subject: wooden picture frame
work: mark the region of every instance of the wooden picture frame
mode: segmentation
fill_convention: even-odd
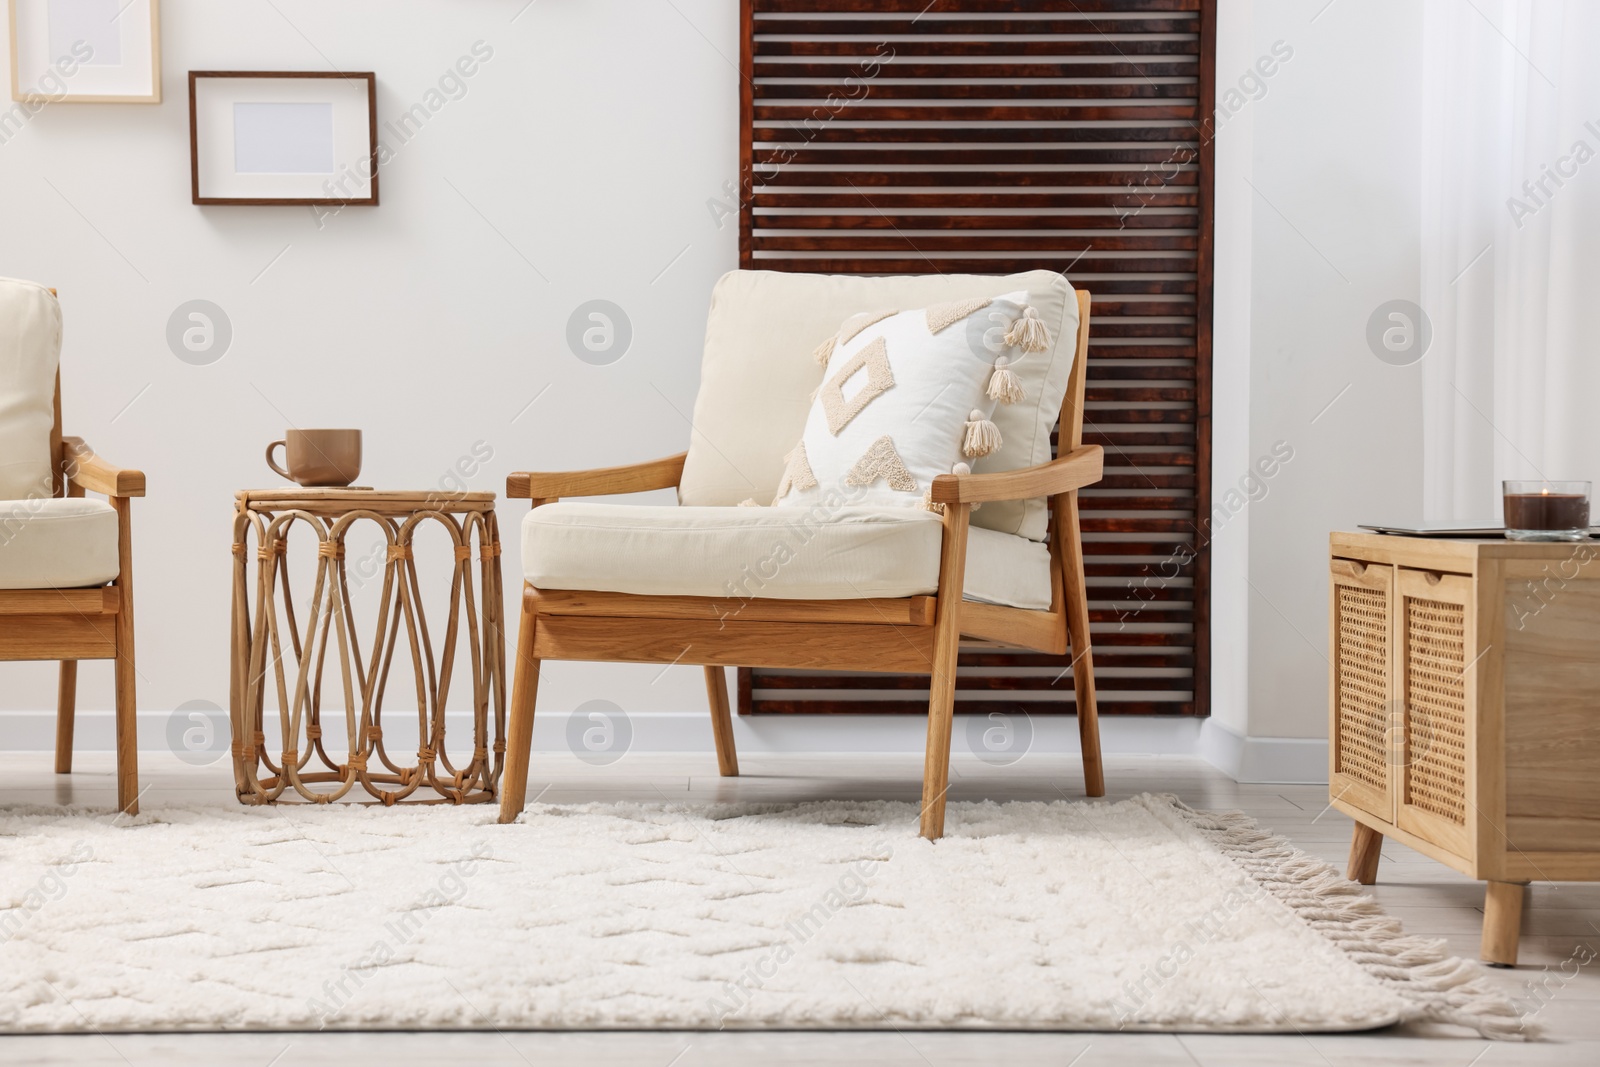
[[[149,71],[147,80],[138,69],[132,73],[139,83],[139,92],[107,92],[114,77],[105,67],[121,68],[124,64],[84,64],[75,42],[71,50],[51,58],[50,29],[45,11],[48,0],[7,0],[11,99],[20,103],[38,105],[50,103],[103,103],[160,104],[162,97],[160,34],[160,0],[128,0],[113,4],[111,21],[120,25],[119,46],[130,45],[141,66],[148,47]],[[41,91],[44,77],[53,77],[63,87],[58,91]],[[33,84],[24,89],[24,80]]]
[[[190,71],[188,76],[191,200],[194,205],[378,205],[379,199],[375,73],[371,72],[269,71]],[[330,108],[328,171],[233,171],[229,176],[213,165],[218,149],[210,145],[205,128],[237,120],[237,107],[231,120],[218,118],[218,102],[202,101],[203,85],[217,85],[224,104],[230,94],[250,96],[241,85],[222,85],[258,80],[287,82],[282,92],[264,91],[257,100],[234,100],[238,103],[278,106],[286,101],[270,97],[297,97],[288,103],[326,103]],[[332,119],[338,113],[359,114],[365,120],[365,135],[353,134]],[[339,84],[330,88],[325,102],[306,89],[311,80]],[[236,167],[239,153],[238,128],[233,126],[234,161]],[[306,195],[311,182],[324,177],[317,195]],[[230,183],[236,187],[230,195],[220,195],[216,185]],[[286,190],[280,195],[265,191],[276,183]],[[353,100],[349,92],[353,85],[365,100]],[[337,145],[343,140],[347,149],[341,153]],[[213,137],[225,135],[218,129]]]

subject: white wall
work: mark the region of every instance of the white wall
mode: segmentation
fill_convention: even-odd
[[[0,148],[0,273],[58,287],[66,320],[63,365],[66,426],[113,460],[149,473],[149,497],[136,505],[139,691],[144,708],[164,711],[198,698],[226,707],[232,492],[277,484],[260,452],[288,426],[361,426],[366,432],[366,485],[430,489],[481,439],[495,453],[470,486],[500,492],[510,470],[613,464],[671,454],[686,446],[710,284],[736,263],[736,219],[719,228],[706,205],[737,172],[737,6],[734,0],[589,0],[583,3],[275,0],[275,4],[169,0],[163,5],[164,103],[158,106],[49,105]],[[196,69],[376,70],[380,123],[411,107],[480,39],[494,55],[381,171],[381,206],[347,209],[319,230],[310,209],[190,205],[186,71]],[[552,711],[602,697],[632,711],[703,706],[699,670],[558,664],[546,670],[544,694]],[[169,313],[194,297],[215,301],[231,318],[235,339],[222,361],[199,368],[177,360],[164,340]],[[611,367],[580,363],[563,339],[570,312],[594,297],[621,304],[633,322],[632,349]],[[54,708],[54,667],[8,663],[0,673],[0,710]],[[110,668],[85,664],[79,690],[84,708],[110,707]],[[512,538],[526,506],[503,503],[500,522]],[[518,557],[513,544],[505,559],[512,589]]]
[[[1390,298],[1417,299],[1420,282],[1420,131],[1422,6],[1419,0],[1222,1],[1218,96],[1279,41],[1294,51],[1218,136],[1217,493],[1219,499],[1282,441],[1294,455],[1217,538],[1214,654],[1218,693],[1235,692],[1242,659],[1248,662],[1245,708],[1217,708],[1219,724],[1254,738],[1322,738],[1326,735],[1327,534],[1369,520],[1421,518],[1420,368],[1390,366],[1376,358],[1364,338],[1369,315]]]
[[[733,0],[448,3],[436,0],[216,4],[167,0],[163,30],[166,104],[49,106],[0,148],[0,193],[8,207],[0,242],[0,272],[60,287],[67,323],[64,368],[67,425],[112,458],[150,473],[150,497],[137,506],[142,706],[162,713],[192,699],[225,706],[231,493],[275,483],[258,454],[287,425],[359,425],[367,431],[367,484],[431,489],[480,440],[495,452],[470,486],[498,491],[512,469],[629,462],[684,447],[710,282],[736,262],[735,223],[707,209],[736,175],[737,9]],[[1420,478],[1418,369],[1382,365],[1364,344],[1365,319],[1380,301],[1418,295],[1420,0],[1221,0],[1218,79],[1225,92],[1281,39],[1295,51],[1218,131],[1215,471],[1219,501],[1280,440],[1295,450],[1260,498],[1226,520],[1214,541],[1214,708],[1217,724],[1236,738],[1319,738],[1325,730],[1325,534],[1373,517],[1416,515]],[[375,69],[381,122],[396,119],[481,39],[495,54],[382,170],[382,206],[348,209],[319,228],[309,209],[190,206],[185,71],[195,69]],[[699,712],[704,698],[697,669],[555,664],[544,672],[541,708],[560,712],[597,697],[634,712]],[[598,368],[575,359],[563,339],[571,310],[594,297],[616,301],[631,317],[635,340],[620,363]],[[174,358],[164,339],[169,314],[195,297],[221,304],[236,331],[231,351],[216,365],[195,368]],[[55,674],[48,665],[7,665],[0,675],[0,717],[53,707]],[[109,707],[109,668],[84,667],[82,706]],[[512,536],[523,509],[503,503],[500,521]],[[1164,745],[1144,729],[1130,734],[1147,751]],[[777,727],[740,724],[751,738]]]
[[[1245,178],[1252,172],[1255,103],[1252,99],[1216,125],[1213,145],[1215,176],[1212,463],[1214,471],[1244,471],[1250,465],[1250,313],[1253,192]],[[1212,699],[1212,722],[1239,736],[1249,733],[1248,650],[1249,587],[1248,582],[1250,519],[1248,511],[1218,528],[1211,543]],[[1218,10],[1217,63],[1220,84],[1232,84],[1256,62],[1253,0],[1222,0]]]

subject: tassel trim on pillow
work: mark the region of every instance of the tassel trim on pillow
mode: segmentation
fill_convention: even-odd
[[[1017,376],[1010,368],[1010,360],[1003,355],[996,359],[993,373],[989,381],[986,391],[988,397],[1000,403],[1009,405],[1025,399],[1025,393]]]
[[[952,467],[951,473],[958,475],[967,475],[972,473],[972,468],[968,464],[961,462],[957,462]],[[983,506],[981,502],[974,502],[969,505],[969,513],[975,513]]]
[[[762,507],[754,498],[747,498],[738,503],[737,507]]]
[[[985,418],[981,410],[973,409],[966,424],[961,453],[970,457],[981,457],[989,455],[1001,446],[1002,442],[1001,434],[993,422]]]
[[[836,336],[831,336],[815,348],[813,354],[814,358],[819,365],[826,368],[836,345]]]
[[[937,503],[932,500],[931,491],[932,487],[930,482],[929,488],[924,493],[922,506],[926,510],[941,515],[945,513],[946,508],[943,503]],[[973,473],[969,464],[962,462],[956,462],[951,469],[951,474],[965,475]],[[981,503],[974,503],[969,506],[971,512],[976,512],[981,507]]]
[[[1051,341],[1048,329],[1035,308],[1028,306],[1023,309],[1022,315],[1012,323],[1004,338],[1006,344],[1019,347],[1028,352],[1044,352],[1050,347]]]

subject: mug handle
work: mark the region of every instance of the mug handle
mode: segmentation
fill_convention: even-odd
[[[287,444],[283,439],[271,443],[267,446],[265,456],[267,465],[275,472],[286,480],[294,480],[288,472],[274,461],[273,456],[274,449]]]

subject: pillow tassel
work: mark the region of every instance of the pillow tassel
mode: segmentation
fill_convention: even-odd
[[[933,503],[931,495],[931,483],[924,495],[923,506],[926,510],[943,515],[946,509],[944,503]],[[964,462],[956,462],[951,469],[951,473],[958,475],[967,475],[973,473],[970,465]],[[973,503],[969,505],[970,512],[976,512],[982,507],[981,503]]]
[[[1051,341],[1048,329],[1039,317],[1036,308],[1028,306],[1023,309],[1023,314],[1012,323],[1004,338],[1006,344],[1019,347],[1028,352],[1043,352],[1049,348]]]
[[[1001,446],[1002,440],[999,430],[992,421],[985,418],[982,410],[974,409],[969,413],[969,420],[966,424],[962,450],[963,454],[970,457],[983,457],[993,452]]]
[[[762,507],[754,498],[747,498],[739,502],[738,507]]]
[[[996,359],[993,373],[989,381],[986,391],[988,397],[1000,403],[1009,405],[1025,399],[1025,392],[1015,372],[1010,369],[1010,360],[1003,355]]]
[[[831,336],[814,349],[813,356],[819,365],[826,368],[836,345],[836,336]]]

